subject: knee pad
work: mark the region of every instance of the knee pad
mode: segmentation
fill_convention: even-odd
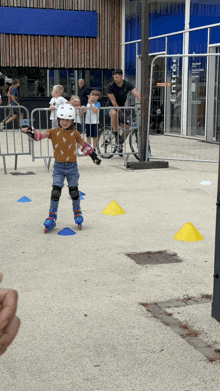
[[[78,187],[69,187],[69,192],[70,196],[73,200],[77,200],[79,198],[79,194]]]
[[[51,199],[54,201],[59,201],[59,199],[61,195],[61,189],[62,191],[61,187],[57,186],[53,186],[53,188],[51,194]]]

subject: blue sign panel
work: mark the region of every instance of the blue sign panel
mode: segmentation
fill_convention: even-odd
[[[191,13],[190,20],[190,28],[193,28],[207,25],[220,23],[220,1],[216,0],[216,2],[213,0],[209,1],[203,0],[203,3],[198,4],[198,0],[197,0],[197,4],[191,4],[190,15]]]
[[[168,37],[168,43],[167,54],[182,54],[183,48],[183,34],[177,34]]]
[[[220,27],[214,27],[216,28],[211,28],[210,31],[210,44],[219,44],[220,42]]]
[[[0,7],[0,33],[7,34],[35,35],[58,36],[89,37],[97,37],[98,23],[98,16],[96,11],[81,11],[59,10],[28,8],[4,7]]]
[[[157,13],[153,14],[150,14],[149,21],[150,22],[149,33],[150,37],[152,37],[171,33],[180,31],[184,29],[185,17],[185,16],[184,12],[182,12],[178,14],[161,14]]]
[[[189,47],[189,52],[190,54],[197,53],[207,53],[207,48],[208,34],[208,30],[206,29],[202,30],[201,30],[190,32]]]
[[[151,40],[149,42],[149,53],[154,53],[165,52],[166,48],[166,45],[165,38],[157,38],[159,39]]]

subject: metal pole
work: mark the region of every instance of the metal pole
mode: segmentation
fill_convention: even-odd
[[[47,97],[51,96],[50,95],[50,71],[51,70],[47,69]]]
[[[215,254],[214,273],[214,285],[213,292],[212,313],[212,317],[216,319],[218,321],[220,321],[220,146],[219,149],[219,158],[218,175],[218,179],[217,200],[216,222],[215,248]]]
[[[147,132],[148,115],[149,93],[149,4],[148,0],[142,0],[141,7],[142,5],[141,16],[142,20],[141,27],[142,31],[141,50],[141,110],[141,132],[140,136],[141,140],[140,157],[141,162],[145,161],[146,157]]]
[[[74,91],[77,96],[78,94],[78,71],[76,70],[75,69],[74,74],[75,90]]]

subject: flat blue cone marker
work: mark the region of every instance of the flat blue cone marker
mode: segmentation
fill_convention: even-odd
[[[27,197],[22,197],[16,202],[23,202],[21,203],[28,202],[32,202],[30,201],[32,200]]]
[[[79,194],[83,196],[87,195],[86,194],[80,191],[79,190]]]
[[[69,236],[74,235],[77,233],[72,230],[68,228],[65,228],[57,233],[62,236]]]

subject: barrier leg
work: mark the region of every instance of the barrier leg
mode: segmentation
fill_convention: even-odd
[[[129,154],[125,154],[124,152],[123,156],[124,162],[124,166],[128,167],[127,166],[127,163],[129,155]],[[125,156],[127,155],[127,157]]]
[[[14,169],[17,170],[17,163],[18,155],[15,155],[15,165]]]
[[[51,157],[50,156],[48,163],[48,169],[49,171],[51,161]]]
[[[46,172],[49,173],[49,171],[46,157],[44,157],[44,163],[46,168]]]
[[[5,157],[6,156],[2,156],[3,160],[4,172],[4,174],[7,174],[6,162]]]

